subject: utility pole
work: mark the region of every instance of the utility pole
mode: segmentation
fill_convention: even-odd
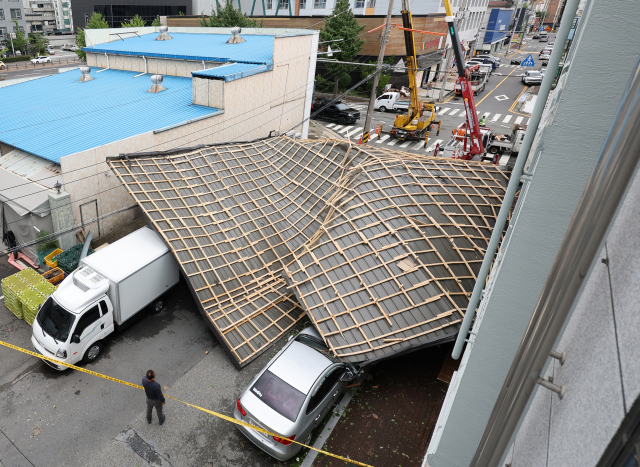
[[[386,21],[381,38],[380,49],[375,71],[376,73],[373,78],[373,84],[371,92],[369,105],[368,107],[363,130],[362,144],[366,144],[369,140],[364,135],[368,135],[371,128],[371,123],[374,106],[377,95],[377,88],[379,81],[381,66],[384,59],[385,50],[388,39],[393,6],[394,0],[389,0],[388,15],[387,13]]]

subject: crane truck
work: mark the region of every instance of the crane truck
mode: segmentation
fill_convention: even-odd
[[[422,103],[418,100],[418,95],[416,75],[417,71],[417,61],[414,42],[413,25],[412,18],[409,8],[409,0],[402,0],[402,12],[401,10],[406,51],[407,57],[406,61],[409,80],[410,96],[410,103],[406,113],[400,114],[395,118],[394,125],[390,133],[392,137],[395,137],[401,140],[410,139],[420,140],[425,138],[431,129],[432,125],[436,118],[436,109],[434,104]]]

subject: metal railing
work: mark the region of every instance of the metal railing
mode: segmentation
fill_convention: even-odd
[[[632,182],[640,156],[640,65],[638,61],[592,173],[587,183],[542,291],[540,297],[505,380],[471,465],[475,467],[497,467],[508,446],[531,395],[556,342],[590,268],[600,250],[607,231],[628,186]]]
[[[76,56],[77,57],[61,58],[51,58],[51,63],[33,63],[29,60],[17,62],[8,63],[4,63],[7,68],[8,69],[3,71],[14,69],[20,69],[42,67],[47,67],[58,66],[64,64],[81,62],[80,58]]]

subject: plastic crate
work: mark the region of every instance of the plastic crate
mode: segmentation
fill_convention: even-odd
[[[56,258],[59,254],[63,253],[63,250],[59,249],[56,249],[51,253],[45,257],[45,263],[51,268],[55,268],[57,265],[57,258]]]
[[[65,277],[65,272],[57,267],[41,275],[43,278],[51,284],[55,285],[61,282]]]

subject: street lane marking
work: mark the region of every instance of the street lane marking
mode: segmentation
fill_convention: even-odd
[[[333,123],[328,124],[326,126],[327,128],[331,128],[335,126],[337,124]]]
[[[421,149],[424,144],[424,141],[420,141],[417,143],[416,144],[413,149]]]
[[[375,143],[380,144],[390,137],[390,135],[385,135],[383,136]]]
[[[452,109],[449,108],[446,108],[442,109],[439,113],[440,115],[444,115],[446,113],[450,110]]]
[[[398,140],[395,139],[393,140],[386,144],[392,146],[398,143]]]
[[[411,142],[409,141],[407,141],[400,145],[401,148],[404,148],[410,145]]]
[[[503,115],[501,114],[495,114],[491,121],[494,122],[495,122]]]
[[[524,117],[520,116],[521,117],[517,117],[514,123],[516,124],[520,124],[523,121]]]
[[[508,115],[503,119],[503,123],[509,123],[509,122],[513,116],[514,115]]]
[[[370,136],[369,141],[371,141],[377,137],[378,137],[378,134],[372,132],[374,131],[373,128],[370,132]]]
[[[449,114],[449,116],[452,116],[454,115],[459,111],[463,109],[453,109]]]
[[[352,126],[348,126],[344,128],[337,132],[339,133],[343,133],[351,129],[352,128],[354,127]]]
[[[339,129],[342,128],[342,125],[336,125],[333,129],[334,131]]]
[[[355,130],[345,133],[345,136],[350,137],[354,134],[358,132],[361,132],[362,134],[362,129],[360,128],[356,128]]]
[[[499,165],[506,166],[509,161],[510,157],[511,156],[505,155],[504,155],[500,158],[499,163]]]
[[[475,104],[477,106],[476,107],[481,103],[499,87],[515,70],[515,67],[511,72],[502,79],[499,84],[485,95],[479,102]]]

